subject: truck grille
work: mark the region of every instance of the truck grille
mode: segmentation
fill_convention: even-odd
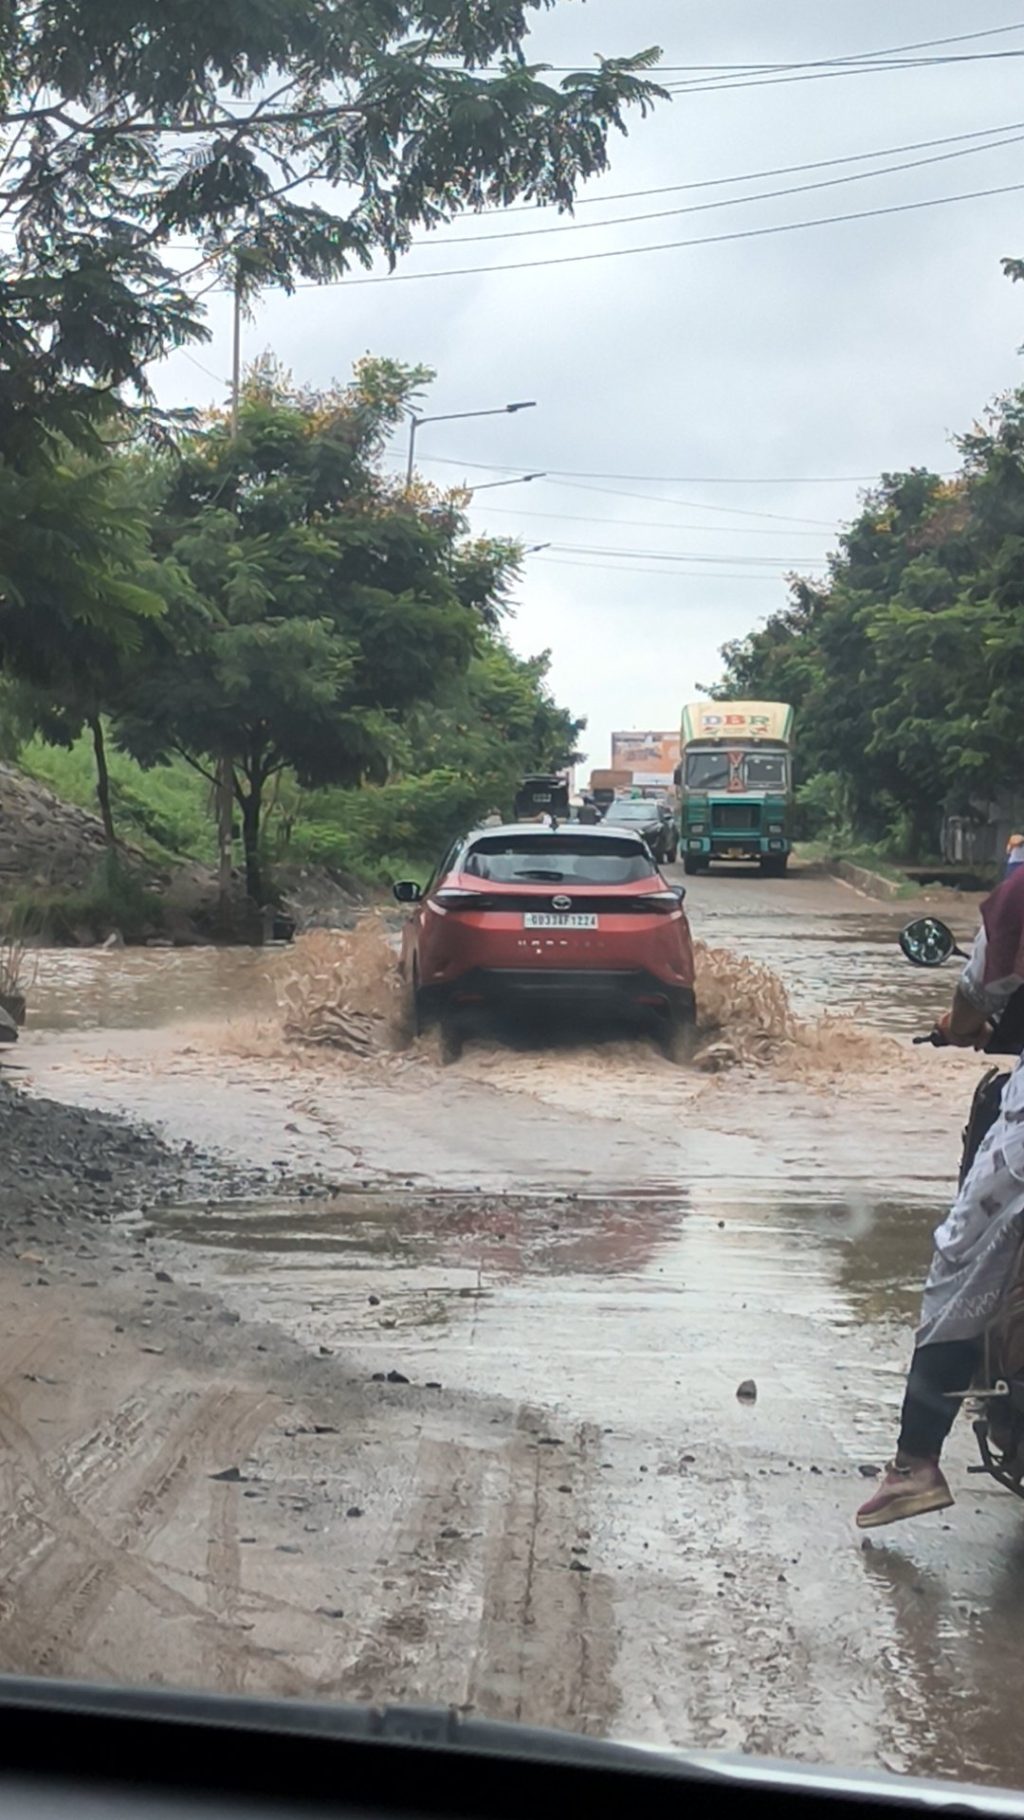
[[[712,805],[711,819],[713,830],[759,831],[761,824],[761,803],[737,802],[735,803],[716,803]]]

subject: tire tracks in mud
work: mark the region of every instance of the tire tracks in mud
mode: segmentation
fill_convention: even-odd
[[[237,1486],[207,1480],[210,1472],[247,1452],[276,1410],[276,1401],[265,1392],[224,1385],[190,1393],[187,1385],[166,1396],[163,1410],[132,1395],[112,1415],[51,1458],[46,1456],[22,1420],[7,1357],[0,1361],[0,1433],[8,1491],[6,1520],[0,1527],[0,1574],[5,1589],[0,1617],[0,1650],[5,1666],[44,1675],[79,1675],[94,1666],[93,1631],[123,1594],[138,1599],[162,1621],[188,1621],[199,1650],[206,1685],[242,1688],[250,1662],[272,1659],[274,1684],[284,1693],[308,1693],[314,1685],[307,1676],[238,1632],[241,1596],[237,1540]],[[201,1482],[209,1511],[205,1599],[201,1602],[174,1585],[179,1570],[146,1559],[146,1550],[178,1517],[184,1497]],[[155,1435],[140,1465],[139,1454],[147,1430]]]
[[[593,1436],[581,1427],[569,1440],[554,1435],[541,1413],[527,1407],[489,1418],[500,1431],[493,1441],[435,1436],[421,1438],[405,1496],[397,1502],[400,1518],[381,1543],[379,1595],[359,1653],[337,1678],[337,1695],[358,1700],[439,1701],[494,1717],[607,1734],[617,1702],[611,1671],[614,1652],[611,1599],[607,1582],[582,1560],[580,1511],[591,1466]],[[567,1476],[578,1482],[565,1491]]]
[[[479,1652],[471,1683],[472,1700],[491,1716],[607,1735],[617,1703],[612,1677],[614,1654],[613,1612],[609,1581],[585,1560],[591,1531],[578,1514],[589,1489],[597,1430],[581,1424],[567,1443],[551,1433],[549,1421],[531,1408],[519,1413],[503,1523],[493,1534]],[[502,1670],[509,1654],[515,1652],[515,1666],[510,1676]],[[580,1483],[565,1491],[566,1475],[574,1475]]]

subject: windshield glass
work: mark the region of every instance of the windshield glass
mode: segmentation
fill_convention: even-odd
[[[747,788],[784,789],[786,785],[787,771],[786,757],[782,754],[766,753],[749,754],[744,761],[744,777]]]
[[[691,752],[686,757],[685,778],[687,787],[692,790],[710,789],[717,786],[727,786],[730,778],[730,761],[727,751]]]
[[[654,803],[640,800],[614,803],[609,807],[604,821],[636,821],[649,822],[658,816],[658,806]]]
[[[569,834],[532,839],[527,836],[476,842],[467,854],[460,869],[467,875],[505,884],[552,881],[591,885],[617,885],[642,880],[656,874],[652,859],[639,841],[594,838],[576,839]]]

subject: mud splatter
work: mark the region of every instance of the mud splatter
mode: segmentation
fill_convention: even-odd
[[[702,1039],[696,1065],[714,1073],[745,1065],[768,1065],[785,1078],[855,1072],[875,1072],[907,1062],[905,1052],[897,1042],[848,1015],[824,1013],[817,1016],[797,1016],[781,977],[767,965],[729,949],[695,944],[698,1019]]]
[[[275,967],[273,979],[284,1037],[291,1043],[336,1049],[364,1056],[396,1048],[403,1037],[402,985],[390,934],[381,918],[369,914],[350,932],[318,930],[300,936]]]

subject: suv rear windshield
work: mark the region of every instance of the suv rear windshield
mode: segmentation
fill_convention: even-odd
[[[656,872],[650,856],[636,841],[593,837],[581,839],[567,832],[544,835],[497,836],[476,841],[466,854],[460,870],[469,876],[506,884],[538,882],[614,885],[644,880]]]

